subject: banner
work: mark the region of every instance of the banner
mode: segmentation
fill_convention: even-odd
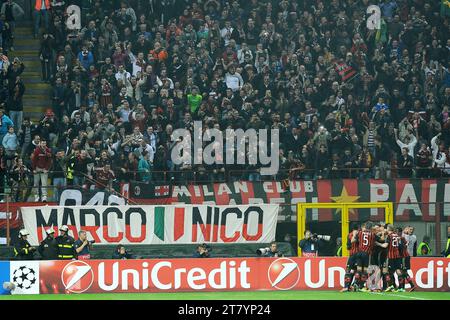
[[[344,285],[346,258],[307,258],[239,258],[185,259],[119,260],[53,261],[27,262],[19,261],[13,268],[12,261],[10,274],[26,272],[24,276],[15,281],[22,286],[20,293],[30,293],[52,294],[132,292],[229,291],[275,290],[340,290]],[[450,258],[412,258],[410,275],[415,283],[417,291],[437,291],[448,292],[450,288]]]
[[[122,194],[135,203],[144,204],[174,204],[178,203],[228,205],[243,204],[276,203],[282,206],[278,217],[279,221],[296,221],[296,202],[379,202],[388,201],[394,203],[395,221],[415,221],[434,222],[438,214],[440,221],[450,221],[450,179],[390,179],[385,180],[367,179],[309,180],[296,180],[290,181],[289,188],[285,190],[281,181],[252,182],[246,181],[239,181],[227,183],[215,183],[200,185],[181,185],[172,187],[170,197],[149,199],[143,198],[133,198],[129,191],[130,185],[125,183],[122,187]],[[72,200],[67,196],[61,206],[69,203],[88,204],[94,204],[97,198],[108,199],[108,205],[114,203],[111,198],[102,197],[103,192],[91,193],[82,202],[83,192],[77,191],[71,194]],[[383,215],[381,210],[373,209],[356,210],[351,218],[355,221],[361,221],[371,219],[381,219]],[[323,221],[330,221],[338,219],[339,215],[321,210],[319,214],[312,215],[312,220]]]
[[[34,207],[25,207],[21,208],[25,228],[30,232],[28,239],[32,245],[38,245],[45,237],[45,230],[52,227],[58,234],[58,227],[62,225],[68,225],[71,235],[77,240],[79,230],[85,230],[88,234],[88,240],[95,240],[97,244],[194,244],[206,242],[211,243],[267,243],[275,240],[275,234],[278,211],[278,205],[263,205],[212,206],[202,205],[157,206],[84,206],[66,207],[56,206]]]
[[[417,221],[434,222],[438,214],[441,221],[450,221],[450,179],[407,179],[385,180],[368,179],[364,180],[356,179],[342,179],[338,180],[301,180],[291,181],[287,190],[283,188],[282,182],[273,181],[259,182],[238,181],[231,183],[218,183],[203,185],[173,186],[172,198],[173,202],[186,203],[208,203],[221,205],[238,203],[243,204],[268,203],[276,203],[280,205],[279,221],[296,221],[296,203],[301,202],[313,203],[322,202],[394,202],[394,221]],[[352,221],[361,221],[373,219],[381,219],[383,215],[382,211],[377,209],[360,209],[355,211],[351,217]],[[339,214],[332,210],[328,213],[322,210],[317,214],[313,214],[311,219],[319,221],[328,221],[339,220]]]
[[[135,199],[146,199],[163,198],[167,198],[171,196],[171,189],[172,189],[171,185],[156,185],[151,183],[147,183],[135,181],[129,183],[129,197]]]

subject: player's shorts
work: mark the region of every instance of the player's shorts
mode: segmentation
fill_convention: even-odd
[[[361,251],[357,253],[356,254],[356,262],[357,266],[367,268],[369,264],[369,255],[367,252]]]
[[[409,270],[411,269],[411,265],[410,263],[411,257],[409,256],[405,257],[403,259],[403,267],[405,270]]]
[[[388,266],[389,270],[395,271],[396,270],[401,270],[402,268],[402,262],[403,258],[397,258],[395,259],[389,259],[388,262]]]
[[[347,261],[347,268],[348,270],[355,269],[357,265],[357,263],[356,254],[354,254],[350,256]]]

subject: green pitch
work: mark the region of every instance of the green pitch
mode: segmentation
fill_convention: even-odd
[[[376,293],[355,292],[343,293],[332,291],[253,291],[251,292],[210,292],[178,293],[114,293],[92,294],[69,294],[65,295],[59,294],[51,295],[26,295],[0,296],[0,300],[450,300],[450,292],[430,292]]]

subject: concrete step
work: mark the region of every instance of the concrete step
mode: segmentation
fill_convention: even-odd
[[[52,106],[52,102],[50,100],[48,101],[41,101],[25,100],[25,97],[23,101],[24,102],[24,106],[29,106],[37,108],[41,107],[42,108],[48,108]]]
[[[41,76],[39,72],[37,75],[32,77],[28,76],[22,75],[22,77],[24,80],[26,87],[29,84],[33,84],[31,83],[37,84],[41,83],[46,84],[41,80]]]
[[[41,42],[37,39],[35,39],[31,36],[27,38],[16,39],[15,42],[16,45],[39,45],[40,43]]]
[[[41,79],[41,73],[40,71],[28,69],[22,73],[22,77],[25,78],[25,77],[27,78],[34,79],[32,78]]]
[[[25,92],[25,94],[23,98],[28,100],[33,99],[31,100],[40,101],[45,101],[49,99],[48,97],[40,95],[27,94],[27,92]]]
[[[33,29],[30,25],[30,27],[27,27],[23,26],[23,23],[20,23],[20,27],[18,23],[16,25],[16,29],[14,30],[14,34],[25,34],[30,33],[32,37],[33,35]]]
[[[29,30],[31,31],[20,33],[16,33],[15,31],[14,38],[15,40],[24,39],[30,39],[30,38],[34,39],[33,37],[33,33],[31,29]]]
[[[25,97],[27,94],[32,95],[36,95],[45,96],[48,100],[49,96],[50,98],[51,92],[50,88],[46,89],[40,89],[30,88],[30,87],[28,84],[26,87]]]
[[[28,61],[23,61],[26,68],[33,68],[33,67],[37,69],[35,70],[40,70],[41,68],[41,63],[39,59],[34,59],[36,60]]]
[[[25,55],[17,54],[17,55],[21,61],[36,61],[40,62],[41,61],[35,51],[34,54],[35,55]]]
[[[21,59],[24,57],[36,57],[40,56],[38,54],[39,51],[31,50],[15,50],[10,52],[10,56],[16,56],[20,58]]]
[[[28,83],[26,86],[28,92],[28,89],[31,89],[43,91],[50,91],[51,89],[51,85],[43,82],[39,83]]]
[[[35,50],[33,51],[39,52],[40,47],[39,43],[35,43],[37,44],[28,44],[30,45],[23,44],[25,45],[19,44],[14,44],[14,49],[16,49],[12,52],[22,51],[23,49],[24,51],[29,50]]]

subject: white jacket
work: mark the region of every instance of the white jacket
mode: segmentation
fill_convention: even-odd
[[[443,171],[448,174],[450,174],[450,164],[448,161],[447,163],[447,158],[445,152],[443,152],[439,151],[439,147],[436,143],[436,141],[438,137],[438,135],[434,137],[433,137],[431,141],[432,154],[433,156],[434,163],[436,163],[436,167],[441,169]]]
[[[403,143],[403,142],[398,139],[396,141],[398,145],[401,149],[406,148],[408,148],[408,153],[413,159],[414,157],[414,149],[417,143],[417,140],[415,136],[413,136],[412,141],[408,144]]]

